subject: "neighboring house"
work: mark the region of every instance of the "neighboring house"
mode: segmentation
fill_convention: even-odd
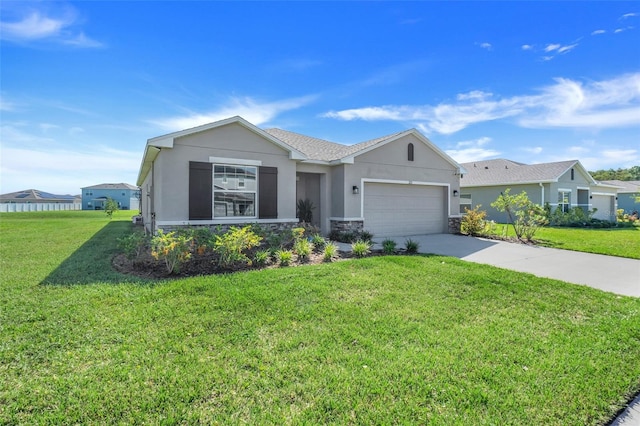
[[[552,210],[557,208],[568,211],[574,207],[580,207],[586,211],[597,209],[593,217],[602,220],[615,221],[617,187],[612,185],[596,182],[578,160],[534,164],[530,165],[503,159],[495,159],[461,164],[467,170],[461,181],[461,189],[460,209],[463,214],[465,207],[472,208],[478,205],[482,205],[481,209],[487,211],[487,219],[503,223],[508,221],[507,213],[500,212],[490,206],[508,187],[514,196],[525,190],[529,199],[535,203],[542,206],[548,203]]]
[[[330,142],[279,129],[262,130],[240,117],[231,118],[147,140],[137,182],[142,190],[142,214],[147,231],[190,225],[236,225],[252,223],[268,224],[274,228],[296,224],[296,204],[299,199],[308,199],[314,204],[313,221],[325,234],[333,230],[366,230],[378,236],[442,233],[459,226],[460,219],[458,201],[460,166],[415,129],[409,130],[350,146]]]
[[[26,190],[0,195],[0,203],[54,203],[56,204],[61,203],[65,204],[69,203],[71,204],[75,202],[75,197],[71,195],[57,195],[34,189]]]
[[[126,210],[139,210],[140,206],[140,191],[138,187],[125,183],[106,183],[82,188],[82,210],[100,210],[104,209],[107,199],[110,198],[117,202],[119,209]]]
[[[602,181],[603,184],[613,185],[618,187],[617,194],[617,209],[623,209],[625,213],[630,214],[634,212],[640,212],[640,181],[629,181],[611,180],[609,181]]]

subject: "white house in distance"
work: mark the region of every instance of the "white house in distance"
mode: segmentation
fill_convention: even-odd
[[[467,170],[461,181],[460,209],[463,214],[466,206],[471,209],[478,205],[487,212],[487,219],[503,223],[508,221],[507,214],[502,213],[491,207],[491,203],[497,199],[501,192],[509,188],[512,195],[525,191],[529,199],[535,203],[542,206],[548,203],[552,209],[559,208],[566,212],[575,207],[582,207],[585,211],[597,209],[594,218],[610,221],[616,221],[616,204],[617,186],[596,182],[578,160],[534,164],[530,165],[504,159],[495,159],[461,164]]]
[[[144,224],[148,231],[194,225],[208,226],[236,224],[261,223],[275,228],[297,224],[296,207],[298,199],[309,200],[314,204],[313,221],[325,234],[333,230],[366,230],[380,236],[440,233],[459,230],[459,199],[461,167],[417,130],[411,129],[353,145],[343,145],[279,129],[260,129],[238,116],[150,139],[146,145],[137,181],[142,190],[142,212]]]
[[[110,198],[117,202],[120,209],[125,210],[139,210],[140,204],[140,192],[138,187],[125,183],[106,183],[95,185],[82,188],[82,210],[100,210],[104,209],[107,199]]]

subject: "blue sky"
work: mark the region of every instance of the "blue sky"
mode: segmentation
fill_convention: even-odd
[[[499,157],[529,163],[578,159],[590,170],[640,165],[640,3],[636,2],[197,2],[112,1],[54,2],[0,2],[0,33],[1,193],[33,188],[50,192],[78,194],[81,187],[107,182],[135,183],[146,139],[239,114],[261,128],[277,127],[348,145],[414,127],[460,163]]]

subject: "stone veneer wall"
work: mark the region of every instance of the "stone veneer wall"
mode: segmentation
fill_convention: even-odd
[[[450,216],[448,219],[448,232],[451,234],[457,234],[461,232],[461,223],[462,217],[460,216]]]
[[[218,229],[225,233],[233,226],[240,228],[248,225],[252,225],[252,223],[226,223],[224,224],[196,225],[178,225],[158,226],[158,228],[163,230],[163,232],[167,232],[190,228],[208,228],[213,231]],[[300,222],[279,222],[275,223],[258,223],[259,226],[270,230],[273,232],[279,232],[301,226]]]
[[[331,232],[355,232],[353,231],[362,232],[364,228],[363,221],[335,220],[330,220],[331,228]]]

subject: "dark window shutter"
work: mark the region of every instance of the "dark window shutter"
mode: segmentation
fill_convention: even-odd
[[[277,167],[259,167],[259,186],[258,190],[259,198],[259,219],[275,219],[278,217],[277,204],[278,200],[277,185]]]
[[[212,164],[201,162],[189,162],[189,220],[212,220],[212,183],[213,179],[212,172]]]

